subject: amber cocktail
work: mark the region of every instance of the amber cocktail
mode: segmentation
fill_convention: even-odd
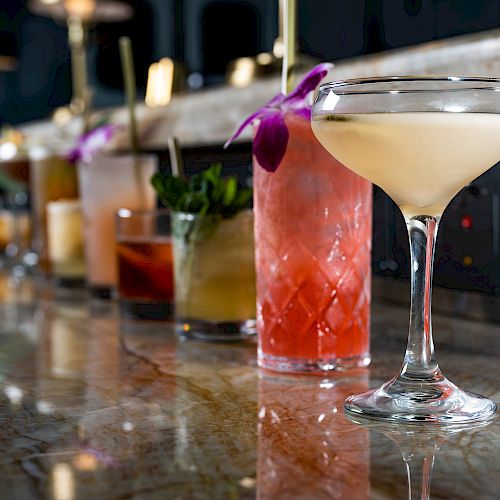
[[[123,209],[117,212],[116,221],[116,244],[118,271],[118,291],[121,309],[124,314],[138,318],[162,320],[171,317],[173,310],[173,270],[172,247],[170,236],[170,216],[168,210],[134,211]]]

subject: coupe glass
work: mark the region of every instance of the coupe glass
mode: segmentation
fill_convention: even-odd
[[[439,368],[434,354],[431,319],[431,293],[434,249],[439,222],[445,208],[459,190],[500,160],[500,80],[488,78],[444,77],[388,77],[381,78],[339,81],[322,85],[313,108],[312,128],[319,141],[334,157],[350,169],[378,185],[397,203],[405,218],[409,234],[411,255],[411,299],[409,337],[403,365],[399,374],[379,388],[347,398],[345,406],[348,413],[384,420],[411,422],[459,423],[486,419],[495,413],[496,405],[487,398],[463,391],[446,379]]]

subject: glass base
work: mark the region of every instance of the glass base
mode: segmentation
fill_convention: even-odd
[[[119,303],[120,312],[123,316],[134,319],[143,319],[157,321],[165,321],[173,318],[173,304],[168,302],[143,302],[120,298]]]
[[[357,416],[383,421],[388,421],[405,423],[420,422],[429,422],[443,424],[456,424],[486,420],[494,415],[496,408],[495,403],[485,397],[463,391],[443,377],[437,381],[419,380],[414,378],[410,380],[402,375],[395,378],[378,388],[359,395],[350,396],[345,402],[345,409],[348,415]]]
[[[236,341],[256,336],[256,320],[248,320],[241,322],[212,322],[195,319],[182,319],[176,318],[176,331],[183,340],[188,340],[231,341]]]
[[[343,371],[358,368],[367,367],[370,363],[371,359],[368,353],[360,356],[337,358],[311,359],[297,358],[274,356],[263,353],[259,348],[258,359],[258,365],[262,368],[280,372],[299,373],[322,374],[333,371]]]
[[[112,287],[106,286],[100,286],[90,285],[89,288],[90,294],[92,298],[96,299],[100,299],[109,300],[113,298],[113,291]]]
[[[85,277],[63,277],[53,275],[53,281],[55,286],[66,288],[81,288],[85,286]]]

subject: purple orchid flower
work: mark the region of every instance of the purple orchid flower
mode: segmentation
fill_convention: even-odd
[[[255,121],[259,120],[258,128],[253,141],[253,151],[260,165],[269,172],[275,172],[285,154],[289,136],[284,116],[290,112],[309,121],[311,117],[311,107],[307,101],[308,96],[318,85],[334,65],[330,63],[323,63],[318,65],[309,72],[297,86],[294,91],[287,95],[281,93],[272,98],[269,102],[246,118],[223,147],[226,148],[240,135],[247,126]]]
[[[102,150],[107,143],[111,140],[118,128],[116,125],[110,124],[104,124],[83,135],[78,139],[77,144],[69,153],[67,158],[69,162],[75,164],[79,161],[88,162],[93,158],[95,154]]]

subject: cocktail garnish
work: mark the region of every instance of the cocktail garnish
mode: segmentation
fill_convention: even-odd
[[[67,159],[69,162],[75,164],[79,161],[89,162],[92,158],[106,146],[115,134],[119,127],[112,124],[103,124],[96,127],[87,133],[79,137],[76,145],[69,153]]]
[[[153,186],[156,190],[161,201],[168,207],[177,212],[194,213],[202,215],[219,214],[226,218],[236,214],[240,210],[246,208],[252,196],[252,189],[239,189],[235,176],[221,177],[222,165],[219,163],[215,163],[205,170],[191,177],[189,181],[183,178],[171,176],[160,173],[156,173],[151,180]]]
[[[232,217],[242,210],[248,207],[252,197],[252,189],[238,187],[237,179],[233,176],[221,177],[222,165],[218,163],[212,165],[207,169],[191,177],[189,181],[183,178],[157,173],[152,177],[151,182],[162,202],[173,211],[208,216],[203,219],[203,225],[198,227],[195,221],[186,221],[186,227],[182,230],[186,239],[197,240],[207,235],[217,224],[221,219]]]
[[[309,121],[311,117],[311,107],[308,102],[309,95],[333,67],[332,63],[322,63],[311,70],[296,87],[294,91],[287,95],[280,93],[273,98],[266,104],[248,117],[238,128],[224,146],[226,148],[240,135],[247,126],[258,120],[259,122],[253,143],[253,152],[259,164],[267,171],[274,172],[278,167],[285,154],[289,138],[289,134],[284,118],[286,114],[291,113],[301,117]]]

